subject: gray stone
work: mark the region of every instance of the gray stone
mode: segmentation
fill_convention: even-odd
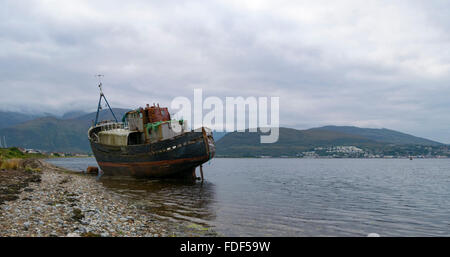
[[[23,222],[24,229],[27,230],[28,230],[31,224],[29,223],[31,222],[25,222],[24,224]]]

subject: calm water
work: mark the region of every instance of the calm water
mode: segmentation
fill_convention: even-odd
[[[225,236],[365,236],[369,233],[377,233],[383,236],[450,236],[450,159],[426,159],[422,160],[390,159],[213,159],[210,164],[204,165],[205,183],[192,184],[157,181],[102,177],[99,181],[111,190],[142,204],[149,213],[162,220],[193,223],[208,227]],[[50,159],[54,164],[77,170],[81,170],[96,164],[94,158],[72,159]]]

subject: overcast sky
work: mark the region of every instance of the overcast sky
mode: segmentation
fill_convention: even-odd
[[[135,108],[146,103],[159,102],[167,106],[175,96],[193,97],[193,88],[202,88],[206,96],[280,96],[280,124],[300,129],[331,124],[393,129],[450,144],[450,1],[250,1],[129,1],[16,1],[0,0],[0,110],[61,113],[76,109],[91,111],[96,109],[98,93],[96,74],[104,74],[104,91],[113,107]]]

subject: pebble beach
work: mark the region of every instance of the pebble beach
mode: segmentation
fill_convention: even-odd
[[[115,237],[119,236],[148,237],[172,236],[165,227],[132,204],[109,192],[97,181],[95,176],[79,174],[57,167],[40,160],[32,160],[31,164],[39,171],[29,171],[17,170],[13,171],[5,170],[0,171],[1,180],[0,185],[0,236],[15,237]]]

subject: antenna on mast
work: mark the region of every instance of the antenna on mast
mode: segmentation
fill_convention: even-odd
[[[99,82],[98,86],[100,90],[100,95],[103,95],[102,88],[101,76],[102,77],[104,77],[104,75],[100,74],[98,74],[94,76],[98,77]]]
[[[115,115],[106,98],[102,90],[102,86],[101,77],[103,77],[105,76],[101,74],[97,74],[96,77],[98,77],[99,81],[98,88],[99,86],[100,93],[100,97],[99,99],[97,111],[96,118],[94,125],[94,126],[97,125],[98,122],[99,112],[102,108],[101,107],[101,102],[102,98],[104,99],[115,120],[117,123],[118,121]]]

